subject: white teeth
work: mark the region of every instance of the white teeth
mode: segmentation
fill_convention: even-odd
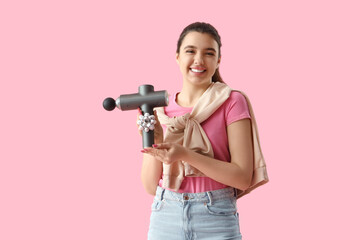
[[[198,73],[202,72],[206,71],[204,70],[192,69],[191,67],[191,71]]]

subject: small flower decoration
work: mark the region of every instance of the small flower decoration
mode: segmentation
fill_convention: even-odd
[[[150,130],[154,130],[156,122],[155,117],[154,115],[150,115],[149,113],[145,113],[144,115],[139,115],[139,121],[138,119],[137,123],[139,126],[139,130],[144,130],[145,132],[149,132]]]

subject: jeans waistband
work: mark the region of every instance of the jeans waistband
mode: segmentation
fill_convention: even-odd
[[[167,199],[165,200],[186,201],[209,201],[210,203],[214,201],[229,198],[236,198],[236,192],[234,188],[230,187],[222,189],[217,190],[198,193],[178,193],[158,186],[156,192],[156,196],[154,196],[160,200]]]

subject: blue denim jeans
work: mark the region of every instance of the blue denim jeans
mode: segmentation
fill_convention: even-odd
[[[148,235],[148,240],[238,240],[242,239],[239,226],[239,216],[237,212],[236,199],[233,188],[228,188],[202,193],[177,193],[158,187],[156,193],[152,206],[152,210]]]

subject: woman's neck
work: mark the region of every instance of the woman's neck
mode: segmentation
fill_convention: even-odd
[[[195,86],[191,84],[188,84],[184,82],[183,85],[181,92],[178,94],[176,100],[177,104],[183,107],[193,107],[197,102],[202,95],[207,89],[210,86],[211,82],[207,85],[199,86]]]

